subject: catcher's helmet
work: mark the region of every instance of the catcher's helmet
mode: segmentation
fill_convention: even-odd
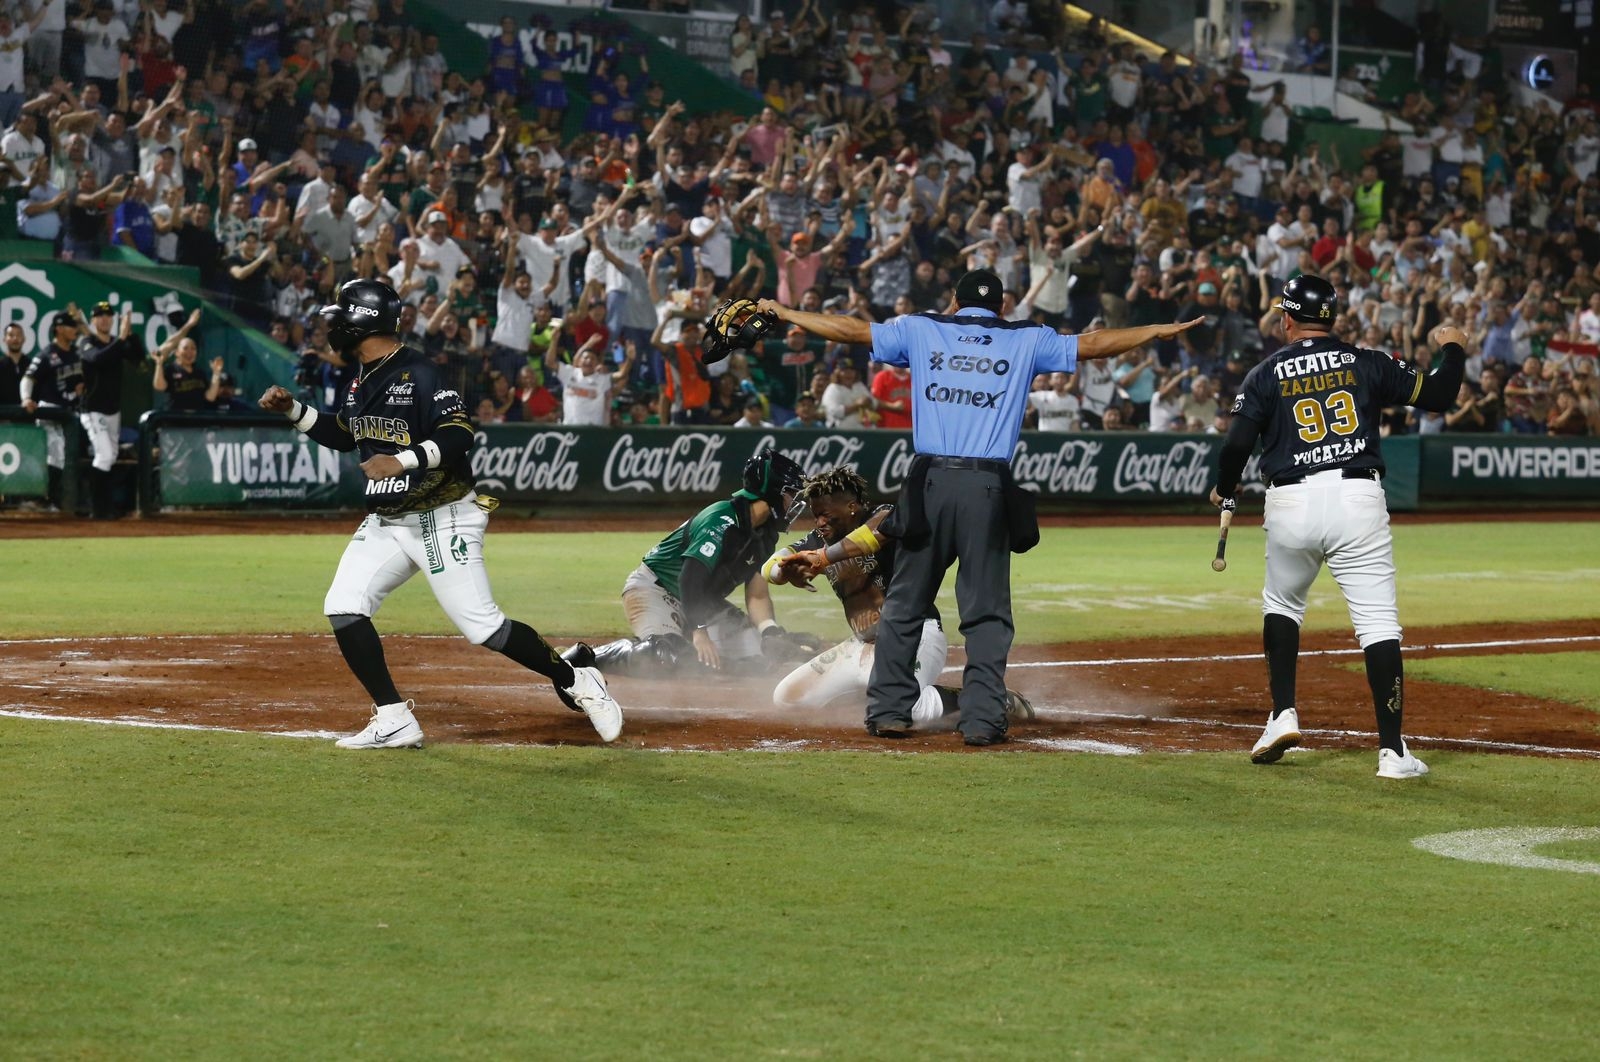
[[[340,288],[335,302],[322,307],[318,314],[327,321],[330,345],[337,351],[350,350],[368,336],[397,336],[402,302],[390,285],[383,281],[371,279],[358,279],[347,282]]]
[[[1308,274],[1303,274],[1288,281],[1283,288],[1279,300],[1279,305],[1286,315],[1298,321],[1310,324],[1331,327],[1337,310],[1338,296],[1333,286],[1323,278]]]
[[[746,462],[743,469],[743,486],[737,495],[767,502],[780,529],[786,529],[804,506],[799,497],[804,481],[804,472],[797,463],[769,446],[752,455]]]

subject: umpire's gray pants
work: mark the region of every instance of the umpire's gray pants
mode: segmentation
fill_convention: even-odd
[[[920,689],[914,669],[922,626],[950,563],[959,560],[956,593],[967,658],[959,699],[960,729],[964,735],[991,737],[1006,732],[1004,670],[1014,631],[1011,610],[1009,537],[1000,475],[996,472],[932,467],[926,475],[924,502],[930,533],[926,541],[913,548],[902,542],[881,614],[876,653],[868,692],[867,723],[881,727],[908,727]]]

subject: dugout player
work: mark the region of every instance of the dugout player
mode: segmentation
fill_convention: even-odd
[[[115,310],[109,302],[101,301],[91,309],[89,326],[77,343],[77,352],[82,364],[84,386],[78,418],[87,436],[91,451],[91,517],[98,520],[119,518],[113,494],[113,471],[120,444],[123,367],[125,363],[142,363],[146,352],[133,335],[131,307],[125,307],[118,325]]]
[[[922,627],[948,567],[959,559],[956,593],[968,655],[960,697],[960,728],[967,745],[988,746],[1006,740],[1004,671],[1013,633],[1010,596],[1010,551],[1038,540],[1030,501],[1019,497],[1010,469],[1033,377],[1042,372],[1073,372],[1079,360],[1110,357],[1160,339],[1170,339],[1202,321],[1102,330],[1080,336],[1061,335],[1045,325],[1001,320],[1002,286],[994,273],[976,269],[957,282],[955,313],[904,315],[876,325],[850,317],[793,310],[767,299],[757,308],[825,340],[872,347],[873,360],[911,368],[914,458],[889,531],[901,539],[895,575],[884,600],[867,706],[867,731],[875,736],[901,737],[911,729],[911,711],[921,692],[914,665]]]
[[[345,660],[374,702],[374,715],[364,731],[336,742],[343,749],[421,747],[424,734],[408,702],[396,692],[372,618],[387,596],[420,570],[424,573],[438,602],[463,635],[552,680],[562,702],[586,714],[604,742],[615,740],[622,727],[622,713],[595,669],[571,666],[529,625],[506,618],[494,601],[483,561],[483,539],[492,503],[477,496],[468,455],[476,435],[460,394],[439,382],[437,365],[398,338],[401,298],[383,281],[360,279],[342,285],[336,302],[321,309],[333,349],[360,366],[336,414],[320,414],[275,385],[258,402],[263,409],[286,414],[297,429],[319,444],[340,451],[358,450],[367,479],[366,499],[369,512],[345,550],[323,605]]]
[[[807,479],[800,496],[815,520],[814,530],[800,541],[777,550],[761,569],[769,583],[795,585],[809,590],[811,577],[825,575],[842,605],[853,637],[810,659],[780,681],[773,694],[775,706],[784,709],[820,708],[847,694],[865,694],[870,678],[882,605],[894,572],[897,542],[881,533],[882,524],[894,510],[892,505],[869,506],[866,480],[850,466],[841,466]],[[935,684],[946,664],[949,648],[937,608],[931,605],[921,631],[914,669],[922,690],[911,714],[913,724],[926,722],[957,710],[958,690]],[[1012,721],[1034,717],[1027,699],[1008,689],[1006,693],[1007,718]]]
[[[762,565],[799,511],[804,474],[795,462],[769,447],[749,457],[742,471],[742,487],[728,499],[714,502],[680,525],[648,553],[623,586],[622,601],[633,636],[594,648],[580,642],[563,654],[569,660],[628,675],[672,674],[697,661],[709,669],[765,668],[768,659],[791,661],[797,651],[814,652],[819,640],[809,635],[791,634],[777,624]],[[743,585],[746,612],[727,601],[729,593]]]
[[[1285,284],[1280,297],[1286,345],[1249,371],[1234,404],[1211,502],[1219,506],[1234,495],[1246,462],[1259,439],[1262,443],[1261,474],[1267,485],[1264,527],[1267,542],[1263,637],[1273,709],[1263,733],[1250,752],[1253,763],[1274,763],[1300,742],[1295,686],[1299,636],[1309,589],[1325,560],[1346,600],[1356,634],[1363,651],[1380,734],[1378,777],[1404,779],[1426,775],[1428,767],[1408,751],[1402,736],[1403,678],[1392,544],[1382,478],[1385,467],[1380,451],[1380,419],[1383,408],[1402,404],[1437,412],[1451,407],[1464,374],[1466,334],[1446,324],[1434,329],[1430,340],[1442,351],[1440,365],[1427,377],[1383,352],[1348,345],[1330,334],[1339,299],[1330,282],[1304,273]]]
[[[155,364],[152,380],[153,391],[167,395],[167,412],[197,413],[210,412],[218,402],[224,375],[222,358],[212,358],[210,377],[198,364],[198,346],[187,334],[198,324],[201,314],[196,309],[183,325],[151,354]]]
[[[35,355],[25,371],[19,390],[24,410],[32,415],[40,406],[64,408],[76,412],[83,390],[82,367],[77,350],[79,327],[75,307],[69,307],[68,311],[58,313],[52,321],[50,343]],[[50,509],[60,509],[65,467],[65,436],[62,423],[45,419],[39,423],[46,436],[47,476],[47,496]]]

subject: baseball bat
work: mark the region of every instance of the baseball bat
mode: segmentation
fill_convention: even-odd
[[[1225,555],[1228,534],[1236,505],[1230,503],[1224,505],[1220,513],[1219,532],[1216,554],[1211,565],[1214,571],[1221,572],[1225,570],[1227,566]]]

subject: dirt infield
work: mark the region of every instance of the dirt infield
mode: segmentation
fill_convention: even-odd
[[[307,735],[353,732],[365,724],[367,709],[330,635],[70,639],[4,642],[5,680],[0,686],[0,712],[47,717]],[[1256,636],[1085,643],[1018,649],[1007,682],[1033,699],[1041,717],[1012,727],[1013,742],[994,751],[1075,750],[1128,754],[1149,750],[1248,749],[1266,716],[1265,674]],[[612,689],[629,714],[621,744],[660,749],[850,749],[977,752],[939,731],[889,743],[864,735],[860,703],[806,715],[782,714],[769,706],[770,676],[762,682],[713,679],[670,683],[616,679]],[[545,685],[500,657],[455,638],[387,637],[389,659],[400,687],[412,696],[431,743],[597,744],[585,718],[563,709]],[[1406,730],[1415,747],[1600,758],[1600,718],[1580,707],[1508,693],[1414,681],[1408,684]],[[1308,748],[1374,748],[1372,708],[1357,649],[1347,633],[1307,634],[1301,662],[1299,698]],[[1600,647],[1600,619],[1560,623],[1472,625],[1407,631],[1408,654],[1415,658],[1466,653],[1549,652]]]

